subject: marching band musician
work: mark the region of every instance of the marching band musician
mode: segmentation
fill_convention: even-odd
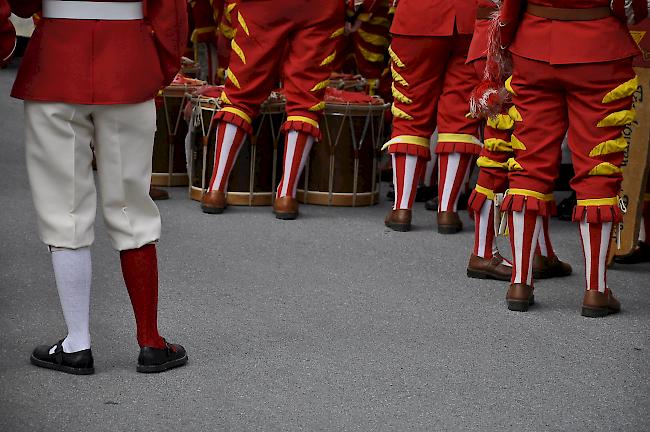
[[[639,52],[625,25],[647,17],[649,4],[645,0],[530,0],[503,0],[499,17],[500,37],[499,45],[508,47],[512,57],[513,76],[505,83],[515,106],[513,117],[517,119],[516,129],[512,137],[513,158],[509,163],[509,188],[501,208],[507,212],[513,258],[513,276],[506,297],[509,310],[526,311],[534,303],[532,266],[533,252],[544,217],[553,211],[552,189],[559,170],[561,144],[567,128],[575,172],[571,184],[577,195],[577,204],[573,213],[573,220],[579,223],[586,268],[586,288],[582,305],[582,316],[601,317],[620,311],[620,305],[607,285],[606,259],[613,227],[621,218],[618,198],[621,182],[621,165],[627,144],[622,132],[625,126],[633,121],[632,96],[638,84],[632,65],[632,58]]]
[[[385,147],[392,156],[394,176],[395,202],[385,221],[386,226],[398,231],[408,231],[411,227],[411,211],[418,183],[430,157],[429,140],[437,125],[439,134],[437,147],[439,172],[438,232],[445,234],[456,233],[463,228],[457,212],[458,197],[469,171],[471,160],[482,150],[477,131],[481,122],[468,116],[468,98],[477,82],[474,67],[465,63],[473,31],[476,9],[475,0],[402,0],[398,2],[391,30],[393,37],[390,49],[394,102],[391,110],[394,117],[392,135]]]
[[[94,362],[90,347],[89,308],[91,281],[91,261],[90,246],[93,242],[97,195],[91,167],[91,140],[95,146],[102,211],[112,246],[119,251],[122,272],[134,311],[140,350],[137,368],[138,372],[159,372],[187,363],[187,356],[183,346],[169,343],[159,334],[157,325],[158,269],[155,243],[160,238],[161,224],[158,209],[148,195],[151,176],[153,139],[156,125],[156,111],[153,98],[160,88],[170,83],[180,67],[180,59],[187,41],[187,6],[185,0],[112,1],[10,0],[12,11],[23,18],[42,11],[42,17],[31,39],[13,88],[12,96],[24,100],[27,166],[32,194],[37,213],[40,238],[50,249],[56,284],[68,331],[68,335],[57,343],[36,347],[30,359],[34,365],[74,374],[94,373]]]
[[[499,254],[495,239],[495,201],[502,197],[508,186],[508,173],[509,161],[513,154],[511,134],[519,120],[511,104],[507,104],[496,116],[488,118],[484,126],[483,148],[477,161],[479,172],[476,186],[469,198],[468,209],[474,213],[475,231],[474,247],[467,268],[468,277],[511,280],[512,266]],[[493,0],[477,0],[477,16],[473,36],[468,55],[468,62],[474,66],[478,79],[482,79],[486,63],[485,61],[492,14],[498,11]],[[571,266],[559,260],[552,246],[549,230],[549,215],[544,215],[533,265],[534,279],[568,276],[572,271]],[[509,111],[513,114],[511,118]]]
[[[228,180],[239,151],[245,140],[252,132],[252,124],[261,104],[269,95],[282,76],[287,102],[286,106],[287,118],[282,128],[286,133],[283,172],[273,207],[277,218],[288,220],[298,217],[298,204],[295,197],[298,181],[313,143],[321,137],[319,123],[325,104],[323,100],[331,71],[331,64],[338,54],[336,50],[338,40],[344,33],[344,3],[339,0],[286,0],[272,2],[268,0],[244,0],[237,4],[236,15],[232,20],[235,30],[229,67],[226,73],[226,85],[221,97],[224,107],[215,115],[217,136],[213,174],[201,206],[204,213],[219,214],[225,211]]]
[[[17,42],[15,29],[9,19],[11,13],[9,5],[6,0],[0,0],[0,67],[4,66],[10,59],[16,47]]]

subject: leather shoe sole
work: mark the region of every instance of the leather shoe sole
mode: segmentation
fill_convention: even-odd
[[[386,222],[385,225],[395,231],[402,232],[407,232],[411,230],[412,226],[410,223],[402,223]]]
[[[69,366],[57,364],[39,359],[32,354],[30,358],[30,362],[34,365],[40,367],[63,372],[76,375],[87,375],[94,374],[95,370],[94,367],[88,368],[76,368]]]
[[[207,206],[202,204],[201,207],[201,211],[202,209],[203,213],[210,214],[221,214],[224,212],[225,208]]]
[[[532,296],[527,300],[507,300],[507,306],[509,310],[519,312],[527,312],[530,306],[534,305],[534,295],[530,295]]]
[[[619,310],[608,308],[609,307],[603,308],[595,308],[587,307],[583,306],[582,308],[581,315],[585,317],[592,318],[600,318],[605,317],[609,315],[618,313]]]
[[[454,225],[438,225],[437,230],[439,234],[455,234],[461,231],[462,231],[462,226]]]
[[[297,219],[299,213],[295,212],[274,212],[275,214],[276,219],[285,220],[293,220]]]
[[[186,353],[183,357],[176,359],[163,363],[155,365],[137,365],[136,371],[142,373],[156,373],[163,372],[167,370],[185,365],[188,361],[188,357]]]
[[[504,275],[502,276],[494,273],[475,269],[467,268],[467,276],[471,278],[480,279],[489,279],[493,280],[510,281],[512,276]]]

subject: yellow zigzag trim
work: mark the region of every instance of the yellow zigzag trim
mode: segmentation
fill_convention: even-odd
[[[514,105],[508,110],[508,114],[515,122],[519,122],[523,121],[523,119],[521,115],[515,106]]]
[[[610,114],[598,123],[596,127],[609,127],[622,126],[627,125],[633,122],[636,118],[636,113],[634,109],[624,110],[615,112]]]
[[[240,83],[232,71],[233,70],[228,69],[227,72],[227,79],[229,79],[237,89],[241,89]]]
[[[400,109],[393,104],[391,107],[391,113],[396,117],[403,119],[409,120],[413,120],[413,117],[404,111]]]
[[[524,169],[523,168],[514,158],[510,158],[507,162],[507,166],[509,171],[521,171]]]
[[[310,110],[309,111],[315,112],[316,111],[320,111],[324,109],[326,105],[327,104],[323,101],[322,101],[308,109]]]
[[[622,170],[618,167],[608,162],[602,162],[592,169],[589,173],[589,175],[594,176],[607,176],[622,173]]]
[[[413,103],[412,99],[409,98],[398,90],[395,86],[393,82],[391,85],[392,94],[395,99],[405,104],[411,104]]]
[[[388,47],[388,52],[391,59],[394,64],[401,68],[405,68],[406,66],[401,60],[395,52],[393,51],[391,46]]]
[[[391,65],[391,71],[392,77],[394,82],[397,82],[405,87],[409,87],[409,83],[393,68],[393,65]]]
[[[243,17],[239,11],[238,10],[237,15],[238,21],[247,36],[250,36],[250,33],[246,23]]]
[[[513,150],[509,142],[502,139],[494,138],[489,138],[484,140],[484,146],[487,150],[495,152],[512,152]]]
[[[380,35],[370,33],[360,28],[357,31],[360,37],[366,42],[373,45],[381,47],[385,47],[389,45],[389,41],[387,38]]]
[[[512,78],[514,77],[510,76],[505,82],[505,87],[508,92],[513,95],[517,95],[516,94],[512,87]]]
[[[342,27],[333,32],[330,36],[329,39],[334,39],[343,35],[345,31],[345,29],[346,28]]]
[[[527,149],[523,142],[522,142],[513,134],[511,137],[511,145],[512,149],[517,150],[525,150]]]
[[[625,151],[628,147],[628,141],[623,137],[613,140],[608,140],[599,144],[593,148],[589,154],[590,157],[609,154],[614,153],[621,152]]]
[[[315,92],[327,87],[330,83],[330,81],[331,80],[327,79],[323,81],[322,81],[317,84],[309,91],[314,92]]]
[[[240,46],[239,46],[234,38],[233,38],[231,42],[231,49],[235,52],[242,62],[244,64],[246,64],[246,58],[244,53]]]
[[[333,53],[328,56],[321,62],[320,66],[325,66],[333,62],[336,57],[336,49]]]
[[[620,85],[610,92],[603,98],[602,103],[605,104],[631,96],[635,93],[639,85],[639,79],[637,75],[634,78]]]
[[[478,167],[483,168],[490,168],[507,169],[507,163],[501,163],[489,158],[485,156],[481,156],[477,159],[476,163]]]
[[[487,126],[488,126],[494,129],[505,131],[515,128],[514,127],[515,120],[508,115],[500,114],[496,115],[498,116],[492,117],[487,118]]]
[[[380,53],[375,53],[366,49],[363,47],[359,45],[357,47],[361,53],[362,55],[367,61],[375,63],[384,61],[384,54]]]
[[[232,103],[230,99],[227,96],[225,91],[222,91],[220,98],[220,100],[226,104],[231,105],[232,105]]]

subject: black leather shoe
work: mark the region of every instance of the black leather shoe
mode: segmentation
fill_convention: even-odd
[[[185,350],[183,346],[176,344],[170,344],[165,341],[166,347],[161,349],[146,347],[141,347],[138,361],[137,372],[146,373],[154,373],[166,371],[166,370],[184,365],[189,361]]]
[[[63,339],[54,345],[41,345],[36,347],[33,352],[30,359],[31,363],[36,366],[55,370],[71,374],[80,375],[88,375],[94,373],[94,362],[91,349],[87,349],[72,353],[64,353],[62,345]],[[53,347],[55,348],[52,354],[49,353]]]

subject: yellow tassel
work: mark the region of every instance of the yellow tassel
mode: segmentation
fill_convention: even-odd
[[[391,108],[391,111],[394,116],[403,119],[409,120],[413,120],[413,117],[407,113],[402,110],[398,108],[393,104]]]
[[[315,105],[310,108],[309,107],[309,111],[315,112],[316,111],[320,111],[324,109],[326,105],[327,104],[323,101]]]
[[[509,109],[508,114],[515,122],[519,122],[523,121],[523,119],[521,115],[515,106],[514,105]]]
[[[334,39],[343,35],[346,28],[342,27],[333,32],[330,36],[329,38],[332,39]]]
[[[507,166],[509,171],[521,171],[524,169],[523,168],[514,158],[510,158],[507,162]]]
[[[636,118],[636,113],[634,109],[624,110],[615,112],[610,114],[598,123],[596,127],[611,127],[624,126],[632,123]]]
[[[505,82],[505,87],[508,92],[513,95],[516,95],[516,92],[513,90],[512,85],[512,78],[514,77],[510,76]]]
[[[361,53],[362,55],[367,61],[375,63],[384,61],[384,54],[380,53],[375,53],[366,49],[359,45],[357,47]]]
[[[394,69],[392,65],[391,66],[391,72],[393,80],[393,81],[398,83],[405,87],[409,87],[409,83]]]
[[[389,40],[381,35],[374,34],[367,32],[360,28],[357,31],[362,40],[372,45],[381,47],[385,47],[389,45]]]
[[[517,150],[525,150],[527,149],[525,145],[513,134],[511,137],[511,145],[512,149]]]
[[[488,126],[494,129],[506,131],[514,128],[514,120],[509,115],[499,114],[494,117],[489,117],[487,120],[487,126]]]
[[[609,140],[601,143],[594,147],[589,154],[590,157],[609,154],[614,153],[621,152],[625,151],[628,147],[628,142],[623,136],[615,140]]]
[[[330,84],[330,80],[328,79],[323,81],[322,81],[314,86],[314,87],[309,91],[314,92],[321,90],[325,88]]]
[[[603,98],[602,103],[605,104],[625,98],[631,96],[635,93],[638,88],[639,84],[639,79],[637,75],[634,78],[620,85],[610,92]]]
[[[239,11],[238,10],[237,16],[238,14],[238,21],[240,25],[246,34],[246,35],[250,36],[250,33],[246,23],[243,17]]]
[[[236,88],[241,89],[240,83],[232,71],[233,70],[228,69],[227,74],[227,79],[229,79],[233,84]]]
[[[321,62],[320,66],[325,66],[331,63],[335,60],[336,56],[336,51],[333,52],[333,53],[328,56]]]
[[[495,152],[512,152],[513,150],[509,142],[502,139],[493,138],[489,138],[484,140],[484,146],[487,150]]]
[[[397,100],[405,104],[411,104],[413,103],[412,99],[409,98],[402,93],[395,87],[394,83],[393,82],[391,88],[393,97]]]
[[[392,49],[389,45],[388,52],[391,59],[394,64],[401,68],[405,68],[406,66]]]
[[[607,176],[621,173],[622,171],[620,168],[608,162],[602,162],[592,169],[589,173],[589,175],[594,176]]]
[[[232,39],[231,43],[231,47],[234,52],[235,52],[242,62],[244,64],[246,64],[246,59],[245,55],[243,51],[237,43],[235,39]]]

